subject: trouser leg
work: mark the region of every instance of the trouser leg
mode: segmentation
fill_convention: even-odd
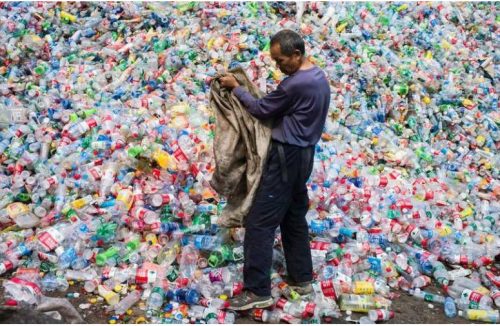
[[[281,224],[282,241],[287,265],[287,270],[290,278],[296,282],[306,282],[312,280],[312,263],[309,239],[309,232],[307,222],[305,217],[309,206],[309,200],[306,183],[313,169],[314,147],[301,148],[296,160],[289,163],[292,164],[288,168],[293,179],[293,191],[291,201],[287,211]]]
[[[251,209],[245,221],[244,258],[244,280],[245,288],[257,295],[262,296],[269,296],[271,292],[271,281],[270,276],[272,263],[273,247],[275,236],[275,230],[280,224],[287,209],[290,198],[291,191],[286,189],[281,177],[280,162],[278,158],[277,150],[273,147],[269,155],[268,162],[265,169]]]

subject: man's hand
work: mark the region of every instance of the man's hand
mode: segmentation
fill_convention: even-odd
[[[230,89],[230,90],[236,87],[241,86],[239,84],[233,75],[227,75],[219,78],[220,82],[220,84],[222,87]]]

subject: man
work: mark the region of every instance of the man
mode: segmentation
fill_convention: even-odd
[[[272,37],[270,52],[279,69],[287,76],[279,85],[275,91],[260,99],[255,98],[241,87],[233,76],[229,75],[220,78],[221,86],[230,89],[252,115],[259,119],[274,119],[271,149],[253,205],[245,221],[244,258],[244,280],[245,290],[243,294],[231,300],[229,310],[243,310],[268,307],[273,304],[271,296],[271,272],[273,248],[276,227],[280,226],[288,274],[288,284],[301,294],[311,292],[312,272],[312,265],[307,222],[305,218],[308,208],[308,197],[306,183],[312,171],[313,166],[314,148],[320,137],[323,130],[330,102],[330,90],[328,82],[323,71],[311,63],[305,56],[304,42],[300,35],[290,30],[282,30]]]

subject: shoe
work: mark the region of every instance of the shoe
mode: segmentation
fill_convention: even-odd
[[[313,291],[312,285],[312,281],[302,282],[295,282],[291,280],[290,280],[287,276],[286,281],[290,288],[302,296],[306,296],[312,293]]]
[[[236,311],[240,311],[247,310],[255,308],[266,308],[274,304],[271,296],[258,296],[249,291],[245,291],[237,296],[229,300],[229,305],[227,309]]]

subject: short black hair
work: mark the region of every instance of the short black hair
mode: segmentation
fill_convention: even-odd
[[[275,34],[271,39],[271,45],[278,43],[281,49],[281,53],[286,56],[291,56],[295,50],[300,50],[301,55],[305,56],[305,46],[304,41],[301,36],[297,33],[289,29],[285,29]]]

